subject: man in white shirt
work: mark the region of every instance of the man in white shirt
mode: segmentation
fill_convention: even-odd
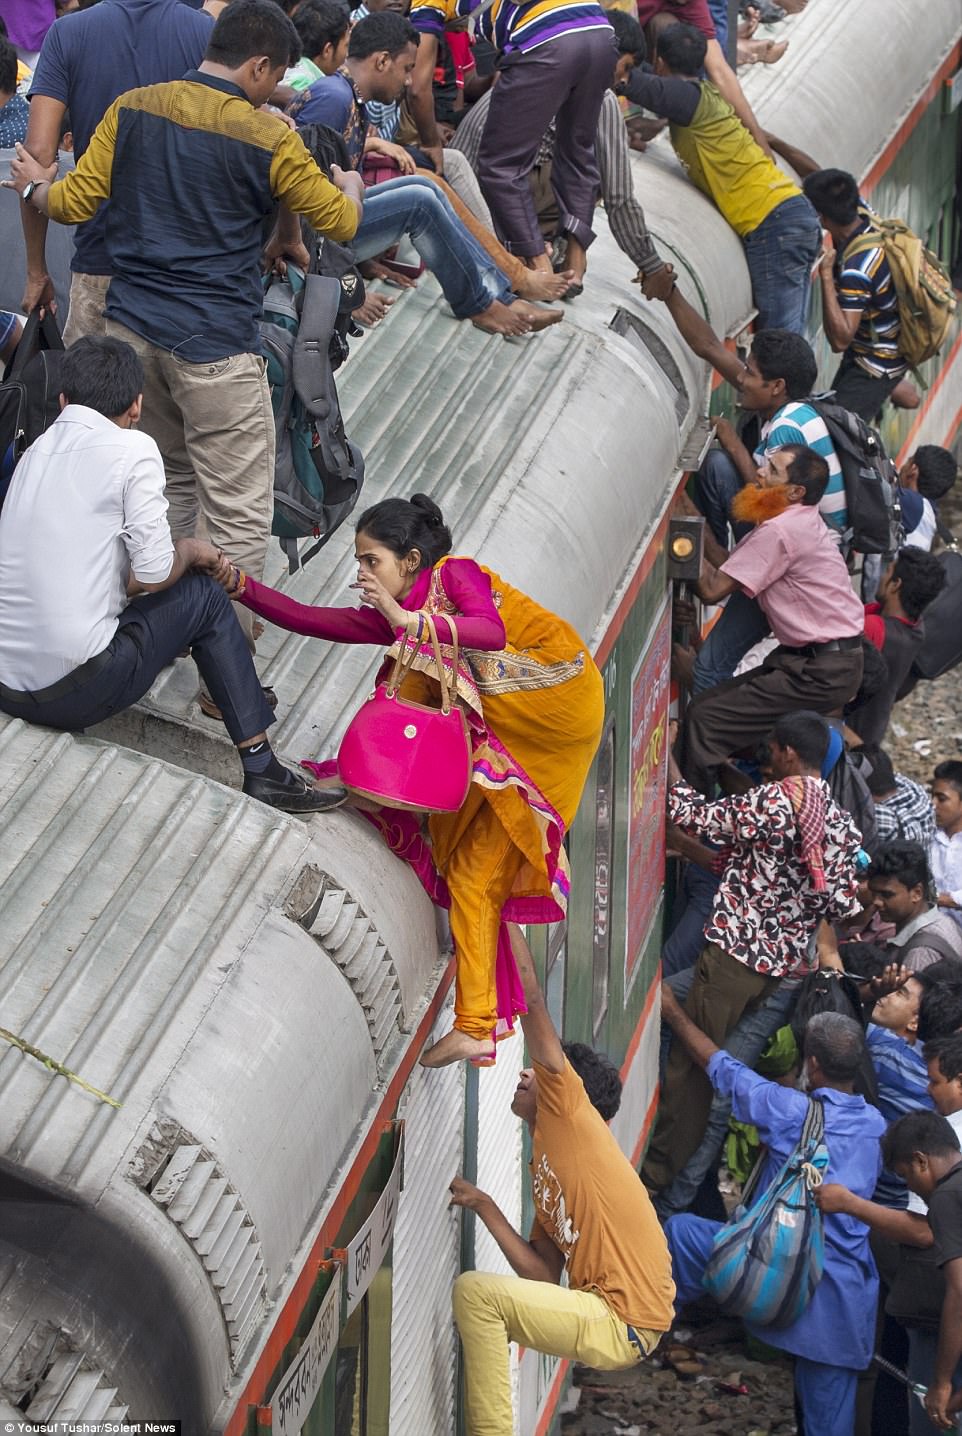
[[[0,516],[0,711],[28,722],[73,731],[97,724],[137,702],[178,654],[189,648],[237,749],[244,769],[244,792],[283,811],[305,813],[336,807],[345,797],[343,790],[319,793],[277,761],[264,732],[274,718],[257,677],[245,639],[223,587],[212,580],[228,576],[231,568],[218,549],[190,537],[173,541],[168,523],[163,464],[155,440],[134,430],[142,409],[143,369],[133,347],[115,338],[85,337],[64,354],[60,416],[28,450],[15,471]]]
[[[962,929],[962,761],[948,760],[937,765],[934,771],[932,797],[936,831],[928,846],[928,858],[937,894],[937,905],[948,912]]]

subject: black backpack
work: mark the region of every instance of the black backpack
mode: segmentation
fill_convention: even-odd
[[[940,521],[937,525],[938,535],[946,546],[937,556],[946,574],[945,587],[925,610],[923,639],[910,672],[897,695],[899,700],[909,694],[920,679],[934,680],[962,662],[962,553],[952,533]]]
[[[330,356],[332,367],[335,371],[347,356],[349,349],[348,338],[363,333],[351,320],[352,313],[364,303],[367,294],[351,248],[318,234],[302,215],[301,220],[302,239],[311,257],[310,273],[336,279],[341,286],[341,295],[331,341]],[[299,130],[299,135],[320,169],[330,178],[333,164],[346,171],[352,169],[344,138],[333,127],[312,122]]]
[[[58,415],[64,347],[55,316],[48,311],[42,320],[36,309],[27,319],[20,341],[0,385],[0,506],[4,499],[15,468],[26,448],[46,430]]]
[[[848,522],[845,539],[852,549],[863,554],[892,554],[901,546],[902,530],[897,468],[888,456],[878,432],[857,415],[836,402],[834,394],[830,392],[805,400],[824,421],[841,466],[844,481]]]

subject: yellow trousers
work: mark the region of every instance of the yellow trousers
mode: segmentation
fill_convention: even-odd
[[[432,815],[429,823],[435,860],[447,883],[451,896],[450,923],[456,954],[455,1028],[477,1039],[490,1037],[497,1023],[496,961],[501,910],[526,859],[500,822],[481,788],[473,784],[465,804],[455,815]]]
[[[638,1346],[629,1340],[627,1326],[596,1292],[571,1290],[549,1283],[472,1271],[458,1276],[453,1289],[453,1311],[462,1342],[466,1382],[465,1408],[467,1436],[513,1436],[514,1428],[511,1395],[508,1343],[515,1340],[526,1348],[580,1362],[601,1371],[631,1367],[642,1359]],[[660,1333],[638,1330],[647,1355],[657,1343]]]

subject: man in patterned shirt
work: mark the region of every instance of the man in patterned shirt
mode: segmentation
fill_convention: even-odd
[[[766,1000],[783,978],[815,969],[814,935],[822,918],[832,923],[852,916],[858,908],[856,859],[862,843],[851,817],[835,804],[819,774],[829,743],[827,723],[816,713],[797,712],[778,719],[770,743],[773,780],[745,794],[709,801],[684,782],[673,757],[669,757],[668,819],[686,831],[722,846],[722,875],[685,1008],[692,1021],[720,1046],[742,1017]],[[641,1175],[648,1189],[657,1193],[669,1184],[697,1147],[707,1122],[712,1098],[711,1084],[679,1043],[670,1052],[658,1120]]]

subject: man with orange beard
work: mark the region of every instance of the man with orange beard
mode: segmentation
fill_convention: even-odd
[[[825,715],[836,712],[855,694],[861,681],[863,609],[853,590],[844,560],[817,508],[830,478],[826,460],[806,445],[788,445],[765,456],[754,485],[747,486],[732,499],[732,518],[755,525],[718,569],[706,562],[696,591],[703,602],[715,604],[737,590],[757,600],[778,643],[760,667],[697,696],[688,709],[684,747],[686,775],[694,788],[709,794],[715,768],[737,750],[752,749],[767,736],[778,716],[804,708]]]

